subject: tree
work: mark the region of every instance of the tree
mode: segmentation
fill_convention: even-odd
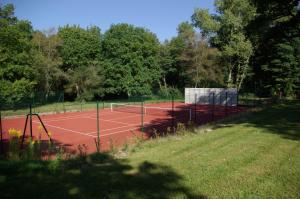
[[[69,69],[74,69],[78,67],[88,66],[88,65],[96,60],[99,61],[101,57],[101,38],[100,29],[95,26],[90,27],[85,30],[77,26],[71,26],[67,25],[58,29],[58,35],[62,42],[62,43],[59,47],[59,54],[63,61],[62,68],[66,71]]]
[[[217,49],[215,48],[210,47],[206,41],[202,38],[200,38],[196,43],[194,50],[193,65],[191,65],[188,69],[188,74],[191,79],[193,83],[195,88],[198,87],[211,87],[222,86],[223,84],[224,79],[223,70],[224,70],[218,62],[218,55],[219,53]]]
[[[66,91],[70,93],[71,95],[75,94],[78,99],[85,99],[90,100],[95,96],[99,96],[102,91],[103,79],[103,65],[101,59],[101,38],[100,29],[95,26],[90,27],[85,30],[77,26],[67,26],[69,25],[59,28],[58,35],[62,42],[58,49],[59,54],[62,59],[62,63],[61,67],[68,76],[67,78]]]
[[[43,90],[47,97],[51,91],[63,90],[63,84],[66,78],[65,73],[61,70],[62,60],[58,53],[58,48],[61,44],[61,40],[57,35],[54,29],[50,29],[43,32],[36,31],[33,36],[32,40],[37,49],[36,58],[35,70],[36,77],[38,84],[37,86],[39,90]]]
[[[300,54],[299,56],[300,50],[300,37],[292,39],[291,41],[284,40],[280,43],[275,45],[274,52],[271,58],[269,65],[263,65],[263,69],[271,75],[272,79],[271,84],[267,86],[270,87],[273,95],[281,95],[280,92],[286,96],[290,96],[294,95],[296,90],[300,88]]]
[[[12,103],[10,104],[20,103],[24,98],[28,98],[33,90],[36,84],[34,73],[34,70],[32,66],[34,62],[34,49],[31,42],[32,35],[33,31],[30,22],[17,19],[14,15],[14,8],[12,4],[8,4],[0,8],[0,82],[1,80],[0,89],[0,95],[2,99],[2,103]]]
[[[193,27],[188,22],[184,22],[179,24],[177,29],[178,35],[170,40],[161,45],[160,56],[160,63],[162,70],[162,75],[161,81],[165,88],[170,87],[182,89],[188,85],[190,81],[187,73],[188,69],[192,64],[192,57],[191,51],[193,51],[194,45],[193,40],[195,33]]]
[[[163,70],[163,80],[173,87],[183,88],[187,86],[191,86],[196,87],[200,86],[207,87],[214,86],[222,84],[223,80],[222,68],[218,63],[217,57],[218,53],[217,49],[210,47],[204,38],[196,32],[191,24],[187,22],[182,22],[184,23],[179,24],[177,29],[178,33],[178,36],[173,38],[170,42],[168,42],[163,45],[164,49],[164,54],[161,55],[163,62],[162,66]]]
[[[161,72],[158,62],[159,44],[158,40],[154,34],[142,28],[136,27],[126,24],[119,24],[115,25],[112,25],[108,31],[104,35],[103,41],[102,43],[105,66],[105,91],[107,94],[122,95],[127,95],[127,96],[143,94],[151,94],[151,90],[156,83],[157,85],[160,78]]]
[[[68,83],[66,86],[66,91],[69,93],[76,93],[76,99],[79,100],[92,100],[95,96],[100,98],[103,94],[103,90],[102,86],[103,82],[103,71],[101,71],[101,67],[100,67],[96,65],[91,65],[87,67],[78,67],[74,69],[68,71]]]
[[[256,82],[260,94],[269,95],[281,96],[282,93],[285,96],[292,96],[296,94],[299,89],[299,75],[300,71],[299,66],[299,53],[300,21],[299,2],[298,0],[271,0],[267,1],[257,0],[252,0],[257,9],[257,13],[255,19],[248,25],[247,30],[252,42],[255,47],[255,54],[252,59],[252,64],[254,67],[252,81]]]
[[[253,48],[251,42],[247,37],[245,29],[255,15],[255,7],[247,0],[216,0],[215,4],[218,15],[213,15],[209,14],[208,10],[202,9],[196,9],[192,17],[192,19],[194,26],[200,28],[203,36],[210,38],[212,45],[217,47],[220,51],[222,62],[227,68],[227,86],[230,87],[235,86],[238,90],[240,89],[249,69],[249,62],[253,52]]]
[[[169,86],[180,88],[184,88],[187,83],[188,79],[186,72],[186,68],[187,64],[183,62],[182,58],[182,54],[186,48],[186,44],[184,42],[183,38],[177,36],[177,37],[172,38],[167,44],[166,42],[166,48],[168,49],[170,58],[172,61],[171,65],[168,67],[167,65],[163,67],[163,71],[167,74],[165,74],[166,81]]]
[[[269,44],[270,50],[262,54],[266,55],[260,59],[262,74],[269,74],[265,78],[263,82],[265,87],[268,88],[272,95],[280,97],[282,93],[285,96],[291,96],[295,95],[300,88],[300,35],[300,20],[297,18],[293,18],[293,19],[279,25],[274,29],[278,31],[281,30],[277,36],[271,40]]]

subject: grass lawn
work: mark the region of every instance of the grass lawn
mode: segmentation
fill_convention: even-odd
[[[206,128],[199,129],[197,133],[191,133],[148,141],[130,150],[121,158],[114,158],[109,154],[99,154],[62,161],[14,161],[0,160],[0,188],[1,198],[143,198],[147,199],[154,198],[300,198],[300,101],[295,101],[271,107],[262,110],[235,117]]]

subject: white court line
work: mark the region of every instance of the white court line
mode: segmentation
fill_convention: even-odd
[[[138,128],[135,128],[124,130],[111,133],[102,135],[99,136],[101,137],[105,137],[111,135],[120,133],[124,132],[129,131],[140,129],[140,127],[136,127]],[[98,136],[93,136],[96,137]],[[91,136],[90,134],[89,136]]]
[[[124,126],[113,128],[102,130],[100,130],[100,134],[102,132],[104,132],[117,129],[128,127],[133,127],[138,125],[140,124],[133,124],[135,125]],[[96,131],[95,132],[87,133],[89,134],[93,134],[98,132]],[[143,124],[147,124],[149,123],[145,123]]]
[[[44,123],[45,125],[46,126],[47,126],[63,130],[68,131],[74,133],[75,133],[86,136],[93,137],[94,137],[94,138],[98,136],[96,135],[91,135],[92,133],[85,133],[77,131],[71,130],[72,129],[68,129],[61,127],[57,126]],[[115,132],[107,134],[101,135],[99,136],[102,137],[103,137],[111,135],[120,133],[124,132],[129,131],[140,129],[140,127],[136,127],[136,128],[129,129]],[[33,121],[33,122],[38,123],[40,122]],[[111,129],[106,129],[109,130],[113,130]],[[97,133],[98,132],[93,132],[93,133]]]
[[[139,116],[140,117],[142,116],[139,115],[131,115],[133,116],[128,116],[113,118],[116,120],[130,118]],[[100,116],[100,120],[103,120],[101,118],[101,114]],[[92,117],[90,118],[97,119],[93,117]]]
[[[86,113],[84,114],[79,115],[75,116],[65,117],[60,117],[53,119],[45,119],[43,120],[47,122],[62,121],[70,119],[76,119],[86,117],[93,119],[97,119],[92,117],[96,115],[96,113],[94,114],[90,114]],[[117,118],[114,119],[121,119],[133,117],[140,116],[138,115],[134,115],[130,116],[126,116]],[[105,116],[108,115],[106,112]],[[100,120],[102,120],[101,118],[100,116]],[[110,113],[112,112],[107,112]],[[115,114],[114,112],[113,114]],[[100,114],[101,116],[101,113]]]
[[[92,137],[96,137],[94,136],[92,136],[82,132],[76,131],[69,129],[68,129],[61,127],[57,126],[44,123],[45,125],[46,126],[47,126],[59,129],[63,130],[68,131],[79,134]],[[38,123],[40,122],[36,122],[34,121],[32,122]]]
[[[123,124],[124,125],[132,125],[129,123],[125,123],[112,120],[99,119],[101,120],[99,121],[105,121],[113,123]],[[97,118],[87,117],[83,117],[86,118],[91,119],[95,119]]]
[[[68,131],[79,134],[86,136],[93,137],[97,137],[97,135],[90,135],[90,133],[88,133],[88,134],[77,131],[72,130],[63,128],[61,127],[56,126],[47,124],[44,125],[59,129],[63,130]],[[103,137],[111,135],[120,133],[124,132],[129,131],[140,129],[140,127],[136,127],[138,128],[127,129],[127,130],[118,131],[116,132],[103,135],[100,135],[100,137]],[[36,123],[38,123],[37,121]]]
[[[61,118],[55,119],[49,119],[51,120],[44,119],[45,122],[51,122],[62,121],[76,119],[82,118],[82,116],[79,116],[75,117],[66,117],[59,119]]]
[[[86,115],[88,114],[84,114],[80,115],[67,117],[58,117],[54,119],[47,119],[43,118],[44,121],[48,122],[57,121],[61,121],[71,119],[81,118]]]

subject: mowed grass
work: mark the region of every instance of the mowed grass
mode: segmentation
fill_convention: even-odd
[[[120,158],[115,158],[108,154],[96,154],[86,157],[81,157],[64,161],[16,161],[18,162],[0,160],[0,186],[1,198],[147,198],[267,198],[300,198],[300,101],[294,101],[241,115],[204,128],[198,129],[196,133],[187,133],[183,135],[173,136],[148,141],[132,149]]]

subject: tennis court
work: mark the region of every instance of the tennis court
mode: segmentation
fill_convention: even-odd
[[[78,112],[69,112],[53,114],[40,114],[41,120],[50,134],[52,139],[56,145],[65,147],[70,152],[77,152],[79,144],[89,153],[96,151],[97,130],[99,127],[100,149],[103,151],[111,149],[113,147],[119,147],[126,143],[133,142],[136,137],[146,139],[157,134],[172,133],[174,128],[180,123],[187,124],[192,121],[201,124],[227,116],[234,113],[242,111],[242,108],[232,107],[226,107],[226,111],[223,107],[214,106],[213,108],[209,105],[199,105],[195,106],[179,102],[163,102],[165,103],[133,104],[111,103],[109,107],[98,110],[98,120],[97,117],[97,109],[91,109]],[[8,130],[12,128],[23,131],[26,119],[25,117],[15,117],[13,118],[4,118],[2,121],[4,136],[4,140],[8,138]],[[35,139],[48,140],[48,136],[43,130],[40,121],[33,114],[32,119],[32,135]],[[28,125],[25,133],[26,137],[30,137],[30,128]]]

